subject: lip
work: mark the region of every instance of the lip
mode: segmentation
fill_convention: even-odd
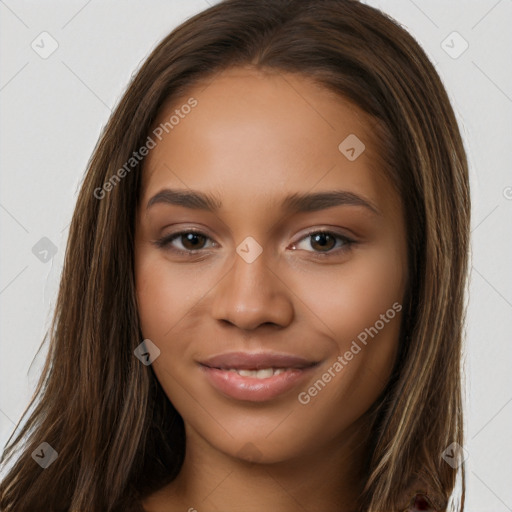
[[[238,369],[255,370],[272,367],[275,368],[295,368],[299,369],[314,366],[316,362],[295,355],[270,352],[258,352],[254,353],[244,352],[230,352],[211,357],[201,362],[202,365],[212,368],[227,369],[234,368]]]
[[[214,356],[199,363],[201,369],[212,386],[223,395],[238,400],[260,402],[268,401],[285,393],[297,386],[311,374],[312,370],[318,363],[295,355],[264,352],[254,353],[232,352]],[[245,370],[257,370],[267,368],[284,368],[285,372],[262,379],[254,377],[244,377],[235,372],[229,371],[230,369]]]

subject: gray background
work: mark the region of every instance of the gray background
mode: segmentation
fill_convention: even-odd
[[[3,447],[34,391],[47,348],[35,355],[49,323],[57,291],[71,215],[84,170],[101,131],[132,75],[155,45],[175,26],[214,2],[205,0],[129,1],[44,1],[0,0],[0,68],[1,148],[0,228],[2,249],[0,267],[0,442]],[[510,221],[512,216],[512,145],[510,140],[512,105],[511,42],[512,0],[460,1],[366,1],[391,15],[415,36],[435,64],[447,88],[458,117],[470,161],[473,204],[472,263],[466,346],[467,423],[468,511],[512,512],[512,375],[509,368],[512,360],[512,285]],[[47,57],[52,44],[59,46]]]

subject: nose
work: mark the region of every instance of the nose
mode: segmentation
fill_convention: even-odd
[[[269,267],[263,253],[255,261],[248,263],[236,253],[234,264],[215,289],[215,296],[212,306],[212,313],[215,319],[230,323],[244,330],[253,330],[262,325],[269,324],[280,327],[285,327],[291,323],[294,313],[292,301],[293,293],[286,285]]]

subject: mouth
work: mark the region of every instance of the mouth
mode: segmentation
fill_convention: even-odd
[[[277,397],[284,394],[297,386],[310,375],[313,368],[320,363],[294,355],[270,353],[247,353],[238,352],[218,355],[199,363],[200,367],[209,382],[218,392],[227,397],[238,400],[257,402],[263,402]]]

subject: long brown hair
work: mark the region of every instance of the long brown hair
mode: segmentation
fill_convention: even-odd
[[[357,510],[367,512],[398,511],[406,492],[424,489],[440,510],[447,506],[455,487],[457,471],[440,456],[451,443],[464,444],[461,378],[462,335],[464,319],[470,213],[467,161],[456,120],[441,80],[422,49],[406,31],[380,11],[353,0],[226,0],[200,13],[180,25],[155,48],[132,81],[108,123],[89,163],[73,216],[53,322],[42,343],[49,339],[48,357],[38,387],[22,418],[35,406],[18,435],[8,443],[1,462],[5,464],[19,454],[0,486],[0,508],[4,511],[111,511],[135,509],[140,499],[176,478],[183,461],[185,444],[183,421],[161,388],[150,366],[143,366],[132,352],[142,340],[138,319],[133,266],[134,223],[141,182],[140,163],[99,200],[97,192],[145,142],[161,106],[182,94],[192,85],[214,77],[216,73],[233,66],[252,66],[258,69],[301,74],[344,97],[369,114],[387,140],[382,153],[387,164],[382,170],[398,189],[406,212],[409,286],[406,295],[398,356],[388,387],[368,412],[371,431],[366,464],[368,477]],[[59,452],[56,460],[44,470],[30,456],[43,441]],[[460,468],[462,491],[459,511],[464,509],[465,481],[463,464]]]

